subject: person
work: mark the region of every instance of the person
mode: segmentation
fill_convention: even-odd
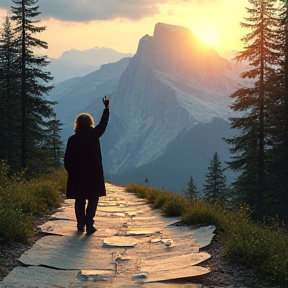
[[[64,156],[64,167],[68,173],[68,177],[66,191],[66,197],[69,199],[75,199],[75,204],[74,208],[77,221],[77,228],[79,232],[83,233],[86,225],[86,233],[91,234],[98,230],[94,226],[94,219],[99,199],[102,196],[106,196],[106,192],[103,171],[101,151],[100,143],[99,139],[105,131],[109,120],[109,111],[110,101],[106,96],[102,98],[102,100],[105,106],[100,122],[95,128],[94,125],[94,121],[91,115],[84,113],[79,114],[75,121],[74,128],[75,134],[71,136],[68,140]],[[86,200],[88,201],[86,209],[85,210]]]

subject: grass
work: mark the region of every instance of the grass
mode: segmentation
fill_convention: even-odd
[[[288,287],[288,236],[287,231],[284,226],[280,225],[277,220],[272,224],[255,223],[251,220],[249,211],[242,207],[235,211],[228,210],[216,204],[207,204],[202,199],[188,200],[181,196],[167,191],[143,186],[136,184],[131,184],[126,187],[126,191],[134,193],[139,197],[145,199],[156,208],[160,208],[166,216],[180,216],[183,223],[189,225],[201,224],[206,225],[215,225],[217,228],[217,237],[225,245],[225,255],[231,262],[244,264],[246,267],[251,268],[267,280],[281,287]]]
[[[25,242],[29,237],[33,235],[33,221],[35,217],[43,215],[46,212],[53,208],[59,207],[63,197],[62,196],[65,190],[66,182],[66,173],[62,170],[56,170],[39,178],[27,180],[24,173],[18,173],[11,176],[8,172],[8,169],[5,162],[1,162],[0,165],[0,243],[14,241]]]

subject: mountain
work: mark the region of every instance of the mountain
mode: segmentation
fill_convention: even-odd
[[[107,152],[107,165],[109,173],[118,180],[120,175],[131,174],[131,170],[147,167],[169,151],[171,143],[179,141],[195,126],[211,123],[217,118],[225,120],[228,126],[227,120],[231,112],[229,107],[230,101],[229,95],[236,89],[238,79],[233,73],[232,63],[221,57],[214,49],[203,45],[187,28],[159,23],[155,27],[153,36],[146,35],[140,40],[138,49],[121,78],[117,90],[110,96],[113,101],[112,110],[115,115],[116,124],[112,124],[110,137],[117,145]],[[228,134],[229,128],[225,128],[223,132],[219,131],[218,138],[220,139]],[[187,167],[183,166],[175,175],[176,179]],[[206,140],[212,143],[216,141],[215,134]],[[203,151],[208,143],[204,143],[198,150],[198,154]],[[171,161],[165,165],[176,166],[175,161]],[[163,167],[157,174],[166,175]],[[188,151],[183,150],[178,153],[186,155]],[[143,173],[142,180],[147,176]],[[201,173],[206,173],[201,168]],[[132,177],[126,181],[132,181]]]
[[[226,144],[222,141],[222,137],[231,137],[232,132],[229,126],[228,119],[231,115],[230,104],[230,94],[236,90],[240,81],[238,76],[239,68],[229,61],[221,57],[213,48],[206,46],[197,39],[188,28],[158,22],[155,27],[153,36],[146,35],[140,40],[137,52],[132,58],[116,84],[116,77],[114,84],[110,86],[111,112],[111,119],[106,132],[101,139],[105,174],[107,178],[111,179],[114,183],[124,185],[135,181],[143,183],[147,176],[150,185],[179,191],[186,186],[191,175],[198,187],[202,185],[207,168],[214,153],[218,152],[221,162],[228,161],[229,155]],[[91,88],[84,84],[82,77],[74,86],[70,93],[66,93],[66,97],[59,100],[58,111],[65,114],[62,110],[66,108],[67,116],[73,111],[73,122],[71,116],[65,119],[65,123],[69,123],[70,135],[72,130],[76,109],[67,109],[68,105],[75,107],[89,103],[88,98],[84,101],[78,100],[82,86],[84,91]],[[100,117],[103,107],[98,96],[87,106],[85,111],[93,115],[96,123]],[[90,85],[96,84],[90,81]],[[67,134],[64,129],[65,138]]]
[[[109,63],[114,63],[125,57],[132,57],[132,53],[121,53],[109,48],[101,47],[94,47],[94,48],[81,51],[73,49],[69,51],[64,52],[58,59],[52,58],[48,69],[51,73],[54,78],[52,83],[60,83],[71,78],[84,76],[99,69],[101,65]]]
[[[55,86],[49,94],[48,99],[59,103],[54,108],[58,118],[64,124],[62,134],[64,143],[73,132],[73,124],[77,115],[82,112],[93,109],[100,113],[103,105],[101,100],[103,96],[112,93],[116,88],[123,71],[127,68],[131,58],[127,57],[117,61],[119,62],[102,65],[100,69],[83,77],[76,77],[65,81]],[[97,105],[92,104],[96,100]]]
[[[170,143],[162,155],[151,162],[140,167],[127,169],[114,175],[106,175],[112,182],[124,186],[132,182],[139,183],[146,185],[144,180],[148,180],[149,186],[163,188],[178,192],[182,189],[187,187],[190,176],[192,176],[197,187],[201,189],[205,179],[206,174],[214,153],[217,151],[224,167],[226,166],[224,162],[229,159],[227,148],[221,137],[233,137],[234,133],[230,128],[229,123],[223,119],[219,118],[215,118],[209,123],[195,125],[188,131]],[[233,180],[233,175],[231,171],[226,171],[226,176],[229,182]]]

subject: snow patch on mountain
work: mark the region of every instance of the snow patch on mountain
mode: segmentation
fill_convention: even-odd
[[[164,83],[165,83],[176,91],[176,96],[179,101],[180,106],[184,108],[189,114],[189,118],[196,121],[194,122],[205,123],[209,122],[215,117],[219,117],[227,119],[231,112],[229,108],[230,100],[225,93],[229,93],[229,91],[222,91],[212,90],[202,85],[194,79],[187,79],[185,85],[179,85],[179,81],[175,81],[175,78],[160,71],[154,70],[157,78]]]

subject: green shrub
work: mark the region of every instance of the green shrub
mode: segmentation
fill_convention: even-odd
[[[50,209],[55,207],[59,207],[61,200],[61,194],[58,187],[56,183],[48,180],[32,180],[25,182],[20,182],[12,183],[9,188],[10,191],[6,191],[2,196],[2,201],[5,203],[15,203],[21,210],[25,214],[40,215]]]
[[[270,281],[281,284],[288,283],[288,235],[276,226],[265,226],[259,223],[254,223],[242,215],[239,215],[237,225],[230,225],[229,233],[225,233],[224,237],[222,237],[223,242],[225,245],[225,255],[231,260],[235,262],[244,264],[248,267],[256,270],[266,277]]]
[[[55,182],[47,181],[40,183],[38,191],[36,192],[38,197],[42,200],[40,201],[46,204],[44,205],[49,209],[56,207],[59,207],[61,199],[61,195],[60,195],[58,187]]]
[[[138,184],[133,183],[135,184],[131,184],[126,187],[126,191],[128,192],[132,192],[132,193],[136,194],[137,197],[142,198],[146,198],[147,192],[147,188]]]
[[[54,186],[56,186],[60,193],[65,195],[66,193],[67,176],[67,172],[63,169],[57,169],[48,174],[45,175],[40,179],[49,180],[52,182],[54,182]]]
[[[163,193],[159,190],[155,188],[152,187],[147,189],[146,197],[144,198],[146,198],[148,203],[150,204],[154,204],[160,196],[161,193]]]
[[[30,215],[24,214],[20,208],[15,204],[10,203],[8,204],[1,201],[0,206],[0,242],[17,241],[21,242],[25,242],[27,238],[33,234],[33,219]]]
[[[58,183],[54,181],[41,179],[41,180],[36,181],[30,185],[30,194],[36,199],[36,203],[39,205],[36,211],[41,213],[47,211],[47,210],[52,208],[59,207],[62,198],[61,195],[60,189],[61,189],[58,185]]]
[[[183,223],[189,225],[196,225],[200,224],[205,225],[216,225],[218,232],[220,232],[227,229],[227,227],[231,221],[232,214],[224,209],[220,205],[214,204],[208,204],[201,199],[197,199],[195,200],[190,200],[189,203],[190,204],[188,209],[186,209],[185,213],[181,218]]]
[[[176,217],[180,216],[184,214],[188,207],[188,201],[183,198],[182,196],[175,194],[168,196],[162,208],[163,211],[166,216],[171,217]]]
[[[154,198],[154,203],[152,203],[156,209],[162,209],[165,204],[167,200],[168,202],[169,197],[172,193],[168,191],[158,191],[160,192],[156,195],[158,196]]]
[[[131,184],[126,187],[126,192],[131,192],[135,194],[140,198],[145,198],[148,203],[152,204],[155,209],[162,209],[165,215],[170,217],[175,216],[179,216],[184,213],[186,204],[185,199],[181,196],[165,190],[160,190],[153,187],[148,187],[142,186],[138,184]]]
[[[12,175],[8,175],[7,165],[2,161],[0,168],[0,234],[1,241],[25,241],[33,232],[33,216],[41,215],[50,209],[58,207],[62,200],[62,195],[65,191],[66,183],[66,172],[59,170],[53,171],[51,174],[40,177],[41,178],[27,180],[25,173],[19,173]]]

